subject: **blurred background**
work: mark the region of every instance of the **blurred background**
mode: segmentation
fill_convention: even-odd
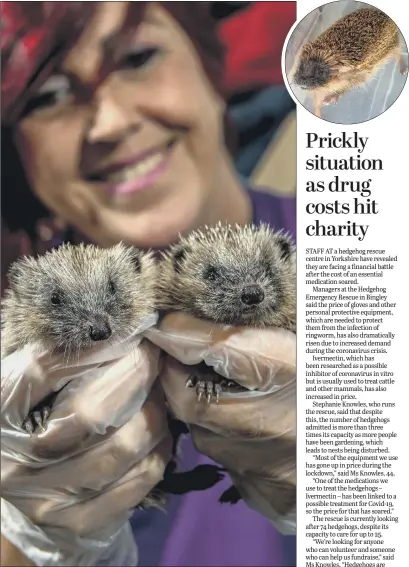
[[[296,2],[212,2],[212,13],[218,23],[221,36],[228,49],[225,81],[229,112],[236,131],[237,140],[236,165],[240,174],[252,183],[274,193],[294,195],[296,190],[296,140],[295,105],[284,84],[281,68],[281,58],[284,41],[296,18]],[[22,254],[41,253],[65,237],[69,230],[60,220],[50,217],[39,207],[39,218],[35,228],[24,226],[24,215],[13,215],[15,220],[7,227],[2,218],[1,231],[1,290],[2,296],[7,283],[6,274],[9,264]],[[15,180],[6,180],[12,185],[24,182],[16,170]],[[19,209],[19,203],[8,200],[7,206]],[[8,158],[2,154],[3,160]]]
[[[340,97],[337,103],[322,107],[322,117],[334,123],[351,124],[364,122],[381,114],[392,105],[399,96],[406,82],[406,76],[402,76],[399,72],[397,62],[393,58],[363,87],[351,91]],[[352,0],[342,0],[324,5],[308,14],[295,28],[287,45],[285,60],[286,74],[289,75],[299,51],[304,44],[315,39],[335,22],[344,16],[359,9],[373,7],[369,4]],[[298,101],[309,111],[313,112],[313,105],[312,96],[305,91],[295,85],[291,85],[292,90]],[[403,36],[401,36],[402,50],[407,59],[408,49]]]

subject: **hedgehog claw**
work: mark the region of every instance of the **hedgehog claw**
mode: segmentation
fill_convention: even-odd
[[[185,386],[187,388],[196,388],[197,402],[200,402],[204,397],[208,405],[214,400],[218,404],[223,391],[236,390],[240,389],[240,386],[237,382],[223,378],[216,374],[205,373],[207,374],[194,374],[189,376],[186,381]]]
[[[219,403],[220,395],[222,394],[223,390],[222,386],[221,385],[216,383],[214,386],[215,393],[216,399],[216,403]]]
[[[213,392],[215,384],[213,382],[209,381],[206,383],[207,404],[209,405],[211,403],[214,392]]]
[[[193,375],[188,378],[185,385],[186,388],[191,388],[195,386],[197,382],[197,377]]]
[[[31,437],[34,431],[34,427],[32,422],[31,419],[28,418],[24,423],[23,421],[23,428],[29,435]]]
[[[26,420],[25,420],[22,425],[23,428],[31,437],[38,427],[42,433],[47,430],[47,420],[51,412],[50,407],[44,406],[41,410],[30,413]]]
[[[201,400],[201,399],[205,393],[206,389],[206,382],[204,381],[198,381],[197,384],[196,389],[197,397],[197,401],[200,402]]]

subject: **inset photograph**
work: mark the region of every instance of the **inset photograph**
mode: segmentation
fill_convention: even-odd
[[[285,69],[289,87],[297,100],[308,110],[317,116],[332,123],[345,124],[356,124],[368,121],[380,115],[393,105],[405,86],[408,72],[408,50],[406,42],[397,24],[384,12],[369,4],[352,0],[341,0],[326,4],[309,13],[294,29],[287,44],[285,56]]]

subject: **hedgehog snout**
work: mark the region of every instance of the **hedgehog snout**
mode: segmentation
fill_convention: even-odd
[[[331,77],[331,68],[326,62],[318,58],[311,58],[300,62],[299,66],[294,76],[294,82],[300,87],[304,89],[312,88],[324,85]]]
[[[100,316],[94,316],[90,321],[88,331],[90,339],[95,342],[99,341],[106,340],[112,335],[112,329],[106,317]]]
[[[246,286],[242,289],[241,296],[241,301],[247,306],[254,306],[260,304],[264,299],[264,293],[261,287],[257,284],[254,284]]]

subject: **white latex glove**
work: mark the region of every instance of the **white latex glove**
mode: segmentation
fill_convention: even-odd
[[[60,356],[40,353],[32,345],[2,360],[1,400],[2,534],[37,565],[134,565],[136,561],[136,548],[128,522],[132,510],[161,479],[170,456],[172,443],[168,429],[164,397],[159,384],[152,388],[159,371],[160,350],[136,334],[125,342],[112,346],[99,345],[69,366]],[[29,410],[48,394],[66,385],[55,400],[46,431],[31,437],[20,427]]]
[[[225,467],[248,505],[271,519],[279,530],[285,533],[295,533],[296,457],[296,335],[288,331],[274,328],[260,330],[246,327],[236,328],[214,324],[179,313],[171,313],[165,317],[158,328],[149,329],[144,335],[168,353],[161,374],[161,380],[169,405],[176,416],[190,425],[193,440],[197,449]],[[236,381],[249,390],[242,393],[230,393],[222,395],[218,404],[214,401],[209,405],[203,399],[198,403],[195,388],[186,388],[185,383],[191,372],[186,365],[197,364],[202,361],[213,367],[218,374]]]

